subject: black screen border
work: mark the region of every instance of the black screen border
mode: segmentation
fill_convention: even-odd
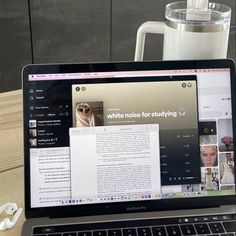
[[[235,204],[236,199],[235,195],[225,196],[217,196],[194,198],[165,199],[135,202],[126,202],[97,204],[77,206],[76,205],[51,207],[31,208],[30,205],[30,174],[29,149],[28,142],[24,141],[24,161],[25,169],[24,173],[25,195],[25,214],[26,218],[41,217],[58,217],[91,215],[110,214],[120,213],[141,212],[161,210],[169,210],[212,207],[217,206]],[[235,117],[236,99],[236,85],[235,62],[229,59],[220,59],[216,60],[205,60],[183,61],[160,61],[138,62],[120,62],[73,64],[37,64],[25,66],[22,70],[23,103],[24,104],[28,103],[28,97],[25,92],[29,86],[28,81],[28,74],[41,74],[72,73],[95,72],[130,71],[161,70],[199,69],[230,68],[232,103],[232,116]],[[23,106],[23,114],[24,128],[27,124],[27,110],[25,106]],[[233,131],[234,139],[235,141],[236,127],[236,119],[233,119]],[[234,144],[234,160],[236,161],[235,152],[236,154],[236,149]],[[24,140],[27,140],[26,135],[24,132]]]

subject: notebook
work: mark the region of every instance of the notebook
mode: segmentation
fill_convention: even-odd
[[[23,90],[25,191],[25,220],[21,235],[48,236],[134,236],[191,235],[235,235],[236,230],[235,183],[235,88],[235,65],[233,61],[227,60],[168,61],[71,64],[26,65],[22,70]]]

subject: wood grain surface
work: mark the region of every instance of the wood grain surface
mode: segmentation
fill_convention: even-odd
[[[24,210],[24,201],[23,172],[23,167],[20,167],[0,173],[0,205],[1,205],[7,202],[11,201],[16,203],[18,207],[22,207]],[[21,234],[22,226],[25,219],[24,216],[24,212],[23,212],[14,228],[6,230],[7,231],[0,231],[0,236],[20,236]],[[0,216],[0,220],[6,218],[13,218],[10,216],[5,214],[1,214]]]
[[[0,93],[0,205],[10,201],[15,202],[18,206],[24,209],[24,205],[23,170],[23,139],[22,116],[22,91],[20,90],[13,91],[4,93]],[[0,236],[20,236],[21,234],[22,225],[24,221],[24,214],[23,212],[14,228],[4,231],[0,231]],[[6,218],[13,218],[10,216],[3,213],[0,216],[0,220]]]
[[[20,90],[10,92],[2,93],[0,95],[0,172],[4,171],[18,167],[23,166],[23,147],[22,116],[22,91]]]

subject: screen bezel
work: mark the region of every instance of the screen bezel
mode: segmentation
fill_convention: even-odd
[[[24,173],[25,195],[25,214],[26,218],[39,217],[55,217],[78,216],[90,215],[109,214],[135,212],[162,210],[184,209],[206,207],[235,204],[235,195],[193,198],[166,199],[134,202],[104,203],[100,204],[61,206],[51,207],[31,208],[30,204],[30,187],[30,174],[29,147],[26,137],[26,133],[24,133],[24,161],[25,169]],[[221,68],[230,68],[232,103],[232,116],[235,117],[235,105],[236,107],[235,96],[236,85],[235,78],[235,65],[233,61],[229,59],[221,59],[219,60],[208,60],[186,61],[160,61],[138,62],[97,63],[75,64],[54,64],[28,65],[24,67],[22,71],[23,93],[23,105],[27,104],[28,97],[26,96],[25,92],[28,87],[28,74],[43,74],[92,72],[127,71],[163,70],[198,69]],[[23,114],[24,128],[27,124],[27,108],[23,106]],[[233,118],[233,131],[234,139],[235,141],[236,126],[236,122]],[[236,161],[235,155],[236,149],[234,144],[234,160]]]

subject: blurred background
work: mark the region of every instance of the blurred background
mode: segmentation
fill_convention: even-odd
[[[164,0],[7,0],[0,0],[0,92],[10,91],[21,88],[21,70],[24,65],[35,63],[69,63],[92,62],[117,61],[129,61],[134,59],[136,36],[137,29],[143,22],[152,20],[159,21],[164,21],[166,4],[176,1]],[[163,36],[155,35],[147,35],[145,49],[144,60],[161,60],[162,56]],[[228,58],[236,59],[236,54],[235,43],[236,34],[235,29],[229,35]],[[235,26],[235,16],[236,0],[213,0],[215,2],[227,5],[232,8],[231,26]]]

